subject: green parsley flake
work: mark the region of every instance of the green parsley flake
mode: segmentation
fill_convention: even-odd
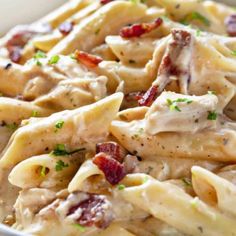
[[[45,58],[47,57],[45,53],[41,51],[37,51],[37,53],[33,56],[35,57],[33,57],[37,66],[42,66],[42,62],[41,64],[40,59]]]
[[[193,208],[197,208],[199,200],[198,197],[195,197],[194,199],[190,201],[190,203]]]
[[[38,117],[39,115],[38,111],[33,110],[32,113],[32,115],[30,116],[34,117]]]
[[[196,32],[196,36],[199,37],[201,36],[201,32],[203,32],[199,29],[197,29]]]
[[[188,25],[189,23],[190,22],[194,20],[196,20],[201,21],[204,25],[209,27],[210,25],[210,21],[205,17],[199,13],[197,12],[193,12],[189,14],[180,22],[183,24]]]
[[[231,55],[236,56],[236,50],[232,50],[231,53]]]
[[[99,27],[95,32],[96,35],[98,35],[101,29]]]
[[[58,171],[62,171],[64,168],[69,167],[69,164],[65,164],[62,160],[60,160],[56,162],[55,170],[58,172]]]
[[[143,183],[146,183],[148,180],[148,176],[145,176],[143,180]]]
[[[124,190],[125,189],[125,185],[121,184],[120,184],[117,186],[118,190]]]
[[[211,95],[216,95],[216,92],[214,91],[208,91],[208,94]]]
[[[87,149],[83,148],[80,148],[73,151],[67,151],[64,144],[57,144],[55,148],[51,153],[52,155],[57,156],[64,156],[71,155],[78,152],[84,151]]]
[[[192,187],[192,183],[190,179],[188,178],[183,178],[182,180],[184,184],[188,187]]]
[[[54,64],[58,63],[59,59],[60,61],[60,56],[59,55],[55,55],[51,57],[49,61],[49,64],[53,65]]]
[[[38,59],[45,58],[47,57],[45,53],[41,51],[36,51],[38,52],[34,55],[34,59]]]
[[[38,66],[42,66],[42,63],[38,60],[36,60],[36,65]]]
[[[55,127],[55,132],[56,132],[60,129],[62,129],[64,125],[64,121],[62,120],[60,120],[56,122]]]
[[[40,175],[41,177],[45,177],[47,173],[47,168],[45,166],[41,166]]]
[[[17,130],[19,126],[15,123],[11,123],[13,124],[7,124],[6,127],[11,130],[13,131]]]
[[[193,101],[189,99],[185,98],[179,98],[175,100],[167,99],[167,103],[169,107],[170,110],[172,111],[177,110],[175,111],[181,112],[181,110],[177,105],[177,103],[181,103],[184,102],[188,104],[192,103]]]
[[[86,230],[87,229],[83,226],[79,224],[75,224],[73,225],[81,231],[79,232],[85,232]]]
[[[207,119],[210,120],[216,120],[217,118],[217,113],[214,111],[210,111],[209,110]]]
[[[75,54],[73,53],[69,55],[71,59],[76,60]]]

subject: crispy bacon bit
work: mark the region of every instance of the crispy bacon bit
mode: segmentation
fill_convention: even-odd
[[[154,101],[156,98],[158,94],[158,87],[156,86],[151,86],[151,88],[144,94],[142,98],[138,101],[140,106],[151,106]]]
[[[181,93],[186,94],[188,93],[188,86],[191,81],[190,66],[192,56],[191,51],[191,46],[193,41],[192,39],[192,35],[188,32],[184,30],[176,29],[178,30],[172,30],[172,39],[167,48],[160,65],[158,71],[158,76],[155,82],[158,87],[158,91],[157,94],[160,94],[165,88],[168,84],[172,82],[172,78],[176,78],[180,88]]]
[[[229,16],[225,19],[225,22],[226,30],[229,36],[235,37],[236,35],[236,14],[233,14]]]
[[[63,22],[63,23],[59,25],[59,30],[63,35],[67,35],[72,31],[74,26],[73,22],[71,22],[65,21],[67,22]]]
[[[99,63],[103,61],[103,59],[97,56],[90,54],[89,54],[85,52],[76,50],[75,54],[75,58],[78,59],[76,60],[83,64],[89,68],[93,68],[97,66]]]
[[[80,192],[73,194],[71,194],[67,199],[68,202],[72,197],[73,199],[78,198],[78,203],[70,208],[67,214],[67,216],[69,216],[74,219],[77,223],[81,225],[81,226],[90,227],[94,225],[99,228],[107,228],[113,219],[111,208],[111,205],[105,196],[99,195]]]
[[[145,93],[146,92],[141,91],[139,92],[132,92],[125,95],[125,99],[127,102],[131,102],[140,100],[143,96]]]
[[[120,32],[120,36],[126,38],[136,37],[140,37],[142,35],[150,32],[159,27],[163,22],[164,21],[160,18],[157,18],[154,22],[150,23],[144,23],[136,24],[126,27],[122,28]]]
[[[125,150],[118,144],[115,142],[105,142],[103,143],[98,143],[96,146],[96,152],[97,154],[102,152],[110,156],[121,163],[122,163],[126,154]]]
[[[127,174],[125,168],[123,164],[122,164],[118,161],[114,159],[110,156],[104,153],[100,153],[96,155],[93,160],[93,163],[97,165],[99,169],[103,171],[104,174],[106,179],[110,184],[115,185],[119,183],[125,176]]]
[[[182,30],[178,30],[178,29],[176,30],[172,30],[172,36],[174,40],[174,44],[176,44],[176,46],[184,47],[189,45],[191,41],[191,34],[189,32]]]
[[[100,0],[100,3],[104,5],[110,2],[115,1],[113,0]]]
[[[21,52],[24,47],[27,43],[35,34],[35,32],[27,30],[22,30],[13,35],[7,42],[6,47],[9,53],[9,56],[12,61],[16,63],[20,63],[19,62],[21,58]]]

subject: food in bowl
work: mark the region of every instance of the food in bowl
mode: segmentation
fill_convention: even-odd
[[[211,1],[181,0],[112,1],[72,0],[47,16],[30,25],[16,26],[0,40],[0,93],[1,148],[0,170],[1,174],[0,207],[2,223],[28,234],[42,236],[47,235],[135,236],[167,235],[236,236],[236,211],[233,206],[236,201],[236,150],[236,95],[236,13],[234,8]]]

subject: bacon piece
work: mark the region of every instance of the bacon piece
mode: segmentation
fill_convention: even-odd
[[[236,35],[236,14],[233,14],[229,16],[225,19],[225,22],[226,30],[229,36],[235,37]]]
[[[23,27],[20,28],[22,29],[15,30],[15,32],[7,42],[6,45],[7,51],[8,49],[10,59],[14,62],[17,63],[19,63],[22,55],[22,50],[31,38],[32,39],[35,35],[39,34],[40,35],[45,34],[51,32],[52,29],[50,25],[48,24],[42,23],[44,24],[41,23],[34,25],[27,25]]]
[[[151,106],[154,101],[156,98],[158,94],[158,87],[156,86],[151,86],[151,88],[144,94],[142,98],[138,101],[140,106]]]
[[[115,185],[119,183],[125,176],[127,174],[125,169],[124,165],[110,156],[104,153],[100,153],[96,155],[93,160],[93,163],[98,166],[99,169],[103,171],[104,174],[106,179],[110,184]]]
[[[96,146],[96,152],[97,154],[102,152],[110,156],[121,163],[122,163],[126,154],[125,150],[118,144],[115,142],[105,142],[103,143],[98,143]]]
[[[76,192],[78,193],[71,194],[68,196],[66,204],[70,204],[76,202],[76,204],[74,204],[70,207],[68,212],[66,216],[71,218],[75,220],[76,222],[82,226],[90,227],[94,225],[99,228],[107,228],[113,219],[113,215],[111,209],[111,205],[110,203],[105,196],[101,195],[86,193],[80,192]],[[78,199],[78,201],[75,200]]]
[[[100,3],[104,5],[110,2],[115,1],[113,0],[100,0]]]
[[[158,72],[157,80],[153,83],[159,88],[152,90],[148,91],[146,97],[147,101],[151,101],[151,98],[155,98],[155,96],[159,95],[172,80],[172,78],[176,78],[177,81],[180,88],[180,92],[184,94],[188,94],[188,87],[191,79],[190,68],[191,61],[192,57],[192,52],[191,48],[193,43],[192,35],[188,32],[184,30],[180,29],[175,29],[177,30],[172,30],[172,39],[168,45],[165,53],[159,67]],[[140,105],[149,103],[141,100]],[[152,97],[151,94],[155,94]]]
[[[35,32],[27,30],[21,30],[13,35],[7,42],[6,47],[9,53],[9,56],[12,61],[16,63],[20,63],[19,62],[21,58],[21,52],[24,47],[27,43],[35,34]]]
[[[125,100],[128,102],[137,101],[141,99],[145,93],[144,91],[139,91],[141,92],[132,92],[125,95]]]
[[[58,26],[60,27],[58,28],[61,33],[66,36],[67,35],[72,31],[74,26],[73,22],[69,22],[68,21],[64,22]]]
[[[93,68],[97,66],[99,63],[103,61],[103,59],[97,56],[90,54],[87,53],[82,51],[76,50],[75,54],[75,58],[78,59],[76,60],[83,64],[89,68]]]
[[[122,28],[120,32],[120,36],[126,38],[139,37],[144,34],[148,33],[159,27],[163,22],[164,21],[160,18],[157,18],[154,22],[150,23],[144,23],[136,24],[126,27]]]

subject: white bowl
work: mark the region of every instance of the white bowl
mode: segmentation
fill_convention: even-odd
[[[8,30],[17,24],[21,24],[30,23],[40,18],[65,2],[67,1],[65,0],[0,0],[0,35],[1,35]]]

